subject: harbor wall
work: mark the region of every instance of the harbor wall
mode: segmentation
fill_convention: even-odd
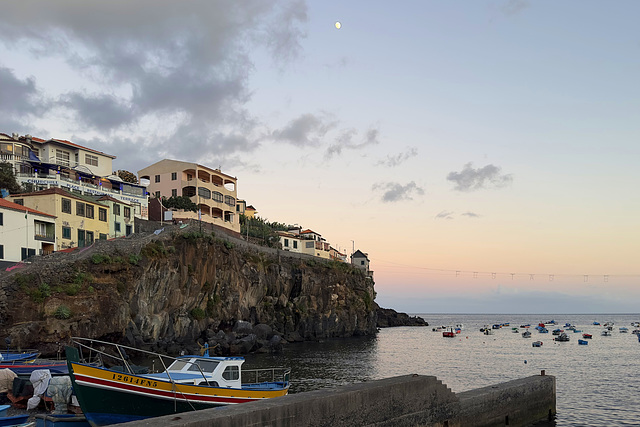
[[[252,426],[288,427],[361,426],[392,427],[427,426],[451,427],[510,426],[527,426],[556,414],[555,376],[534,376],[466,392],[456,394],[434,376],[423,376],[414,374],[326,389],[294,394],[288,396],[222,408],[183,413],[128,423],[127,427],[150,427],[177,426],[200,427],[210,426],[221,427]]]

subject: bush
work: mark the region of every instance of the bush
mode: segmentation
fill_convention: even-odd
[[[205,311],[198,307],[194,308],[190,311],[190,313],[191,317],[196,320],[201,320],[205,318]]]
[[[108,264],[112,262],[111,258],[109,255],[97,254],[93,254],[91,257],[91,262],[94,264],[101,264],[103,263]]]
[[[70,318],[72,314],[71,310],[66,306],[65,305],[62,305],[58,306],[54,314],[54,318],[65,320]]]
[[[78,283],[71,283],[66,285],[64,290],[66,294],[70,296],[74,296],[78,294],[80,291],[82,287],[82,285]]]
[[[141,256],[133,254],[132,253],[129,257],[129,262],[132,266],[133,265],[137,266],[140,260],[141,260]]]
[[[27,294],[31,297],[34,302],[42,302],[51,295],[51,291],[50,286],[44,282],[39,285],[38,289],[26,290]]]

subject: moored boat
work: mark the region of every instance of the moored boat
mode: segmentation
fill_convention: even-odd
[[[562,332],[560,335],[553,339],[556,341],[559,342],[566,342],[570,341],[570,339],[568,335],[566,333]]]
[[[619,330],[620,333],[628,333],[628,328],[624,327],[620,327]]]
[[[580,339],[578,341],[579,346],[580,345],[588,345],[588,341]]]
[[[442,335],[444,336],[442,337],[447,337],[452,338],[456,336],[456,333],[452,330],[446,330],[448,331],[443,331]]]
[[[543,344],[543,342],[541,341],[534,341],[532,344],[533,347],[541,347]]]
[[[523,332],[522,335],[523,338],[530,338],[531,336],[531,332],[527,330],[528,331]]]
[[[109,352],[91,346],[102,346],[116,348],[113,353],[122,355],[125,348],[127,352],[140,352],[155,358],[165,367],[164,372],[153,374],[136,374],[127,369],[129,363],[124,358],[120,361],[125,368],[125,372],[80,363],[78,348],[66,347],[69,372],[78,401],[85,416],[92,426],[101,426],[190,411],[254,401],[283,396],[288,393],[290,369],[278,368],[255,370],[243,370],[244,357],[210,357],[207,350],[202,356],[191,355],[174,358],[115,344],[94,340],[74,338],[75,345],[96,351],[105,357],[113,357]],[[252,382],[242,382],[243,378],[255,380]],[[259,375],[270,375],[266,380]],[[169,359],[173,362],[167,366]]]
[[[35,360],[40,354],[40,352],[33,350],[16,351],[10,350],[0,352],[0,363],[4,363],[16,361],[20,361]]]
[[[9,362],[0,362],[0,369],[9,369],[19,376],[29,376],[34,370],[43,369],[48,369],[52,376],[59,375],[64,375],[68,374],[67,360],[34,359],[36,360],[16,360]]]
[[[591,334],[583,333],[582,337],[585,339],[592,339],[592,335]]]
[[[602,337],[603,336],[611,336],[611,332],[608,330],[606,329],[601,332]]]

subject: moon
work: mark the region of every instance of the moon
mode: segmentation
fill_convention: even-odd
[[[338,21],[336,21],[335,26],[336,29],[340,29],[341,27],[341,23]]]

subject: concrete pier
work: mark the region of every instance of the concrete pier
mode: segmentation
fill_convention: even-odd
[[[155,418],[124,424],[128,427],[148,427],[181,426],[198,427],[213,426],[217,427],[260,426],[278,427],[365,426],[386,427],[433,426],[446,427],[527,426],[554,416],[556,411],[555,377],[543,375],[529,377],[456,394],[434,376],[408,375],[338,387],[296,394],[255,402]]]

